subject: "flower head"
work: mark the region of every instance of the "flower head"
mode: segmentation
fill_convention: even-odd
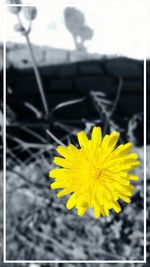
[[[92,208],[94,211],[94,215],[97,219],[101,215],[108,216],[111,209],[112,209],[118,213],[122,210],[117,200],[121,199],[129,204],[131,196],[135,187],[129,182],[132,180],[138,180],[138,177],[128,172],[137,167],[141,163],[137,159],[139,154],[135,153],[129,153],[132,147],[131,143],[122,144],[117,147],[115,147],[120,135],[119,132],[113,132],[109,135],[105,135],[103,139],[100,127],[94,127],[92,131],[91,139],[88,139],[87,135],[82,131],[77,134],[80,148],[78,148],[71,144],[67,147],[59,146],[56,151],[63,157],[55,157],[53,162],[63,168],[50,170],[50,177],[55,179],[54,183],[50,184],[52,189],[63,189],[56,195],[60,197],[71,194],[67,202],[66,207],[69,209],[76,208],[78,215],[83,216],[88,208]]]
[[[21,11],[22,7],[18,5],[21,5],[21,0],[7,0],[7,2],[6,0],[7,4],[11,5],[9,6],[8,7],[9,12],[14,13],[12,14],[17,14]],[[19,6],[16,6],[17,5]]]

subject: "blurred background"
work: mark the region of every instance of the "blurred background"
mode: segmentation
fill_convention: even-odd
[[[39,5],[39,1],[8,0],[3,2],[10,4],[34,4],[34,6],[19,7],[11,6],[5,8],[5,25],[7,78],[6,94],[7,100],[6,106],[7,116],[6,120],[7,130],[7,260],[143,260],[143,102],[143,74],[145,13],[138,0],[132,5],[127,2],[121,5],[116,0],[114,5],[108,1],[98,5],[83,1],[67,1],[51,3],[44,1],[43,5]],[[121,132],[121,143],[132,141],[134,151],[138,153],[142,164],[136,171],[140,178],[130,205],[120,202],[123,210],[120,214],[111,213],[109,217],[105,217],[95,220],[90,209],[83,218],[79,218],[74,210],[68,211],[65,206],[67,197],[58,200],[55,193],[48,188],[51,181],[48,177],[48,171],[54,167],[52,162],[56,147],[60,144],[77,144],[76,135],[77,131],[84,130],[89,136],[93,125],[101,126],[104,134],[116,130]],[[3,28],[0,26],[0,80],[2,86],[2,48]],[[147,100],[150,101],[149,87],[150,71],[149,55],[148,53],[147,68]],[[150,189],[149,162],[147,168],[147,190]],[[2,91],[1,89],[0,120],[2,126]],[[42,267],[51,265],[39,264],[30,264],[29,267]],[[150,119],[148,109],[147,116],[148,127]],[[2,234],[2,215],[0,221],[0,229]],[[0,16],[3,15],[4,10],[0,7]],[[149,145],[150,136],[148,130],[147,139]],[[149,158],[150,148],[148,144],[147,149]],[[147,197],[149,203],[150,195],[148,190]],[[2,183],[0,186],[2,192]]]

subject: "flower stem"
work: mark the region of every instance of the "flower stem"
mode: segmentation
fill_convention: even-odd
[[[34,55],[31,43],[29,37],[28,33],[27,35],[25,35],[29,50],[31,56],[32,64],[34,71],[37,83],[41,98],[43,105],[43,109],[44,107],[45,114],[48,114],[48,107],[46,99],[44,92],[44,91],[41,79],[38,68],[37,67],[37,66]]]
[[[48,106],[45,95],[43,86],[41,78],[37,65],[34,54],[31,42],[29,37],[29,33],[25,30],[26,31],[22,34],[25,36],[27,43],[29,51],[31,57],[32,65],[34,72],[36,80],[38,87],[42,102],[45,113],[45,115],[49,116],[48,115],[49,113]],[[20,25],[24,28],[21,21],[19,14],[17,14],[18,20]]]

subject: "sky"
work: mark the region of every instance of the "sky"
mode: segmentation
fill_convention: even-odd
[[[31,39],[34,44],[41,45],[46,45],[52,47],[73,50],[75,49],[75,47],[72,36],[65,26],[63,13],[65,6],[73,6],[83,12],[85,16],[86,24],[92,28],[94,32],[93,38],[85,43],[88,53],[97,53],[101,55],[118,55],[127,56],[132,58],[143,59],[145,52],[145,37],[146,35],[147,57],[150,58],[150,53],[149,49],[150,43],[150,21],[149,17],[150,11],[150,5],[146,9],[142,1],[138,0],[123,1],[115,0],[110,1],[108,0],[102,1],[86,0],[61,0],[49,1],[43,0],[41,6],[41,1],[36,0],[28,1],[23,0],[23,3],[37,4],[38,14],[36,19],[33,23],[31,35]],[[6,25],[5,32],[5,37],[7,41],[19,43],[23,43],[25,42],[24,38],[14,31],[14,26],[17,22],[16,16],[12,14],[0,7],[0,17],[5,16]],[[0,25],[0,41],[2,41],[4,28]],[[21,16],[25,25],[27,24],[21,11]]]

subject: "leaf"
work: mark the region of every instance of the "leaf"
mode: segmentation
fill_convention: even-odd
[[[71,105],[77,104],[84,101],[86,98],[87,97],[83,97],[83,98],[76,99],[64,102],[63,102],[59,104],[55,107],[52,109],[52,113],[57,110]]]
[[[102,103],[108,105],[112,105],[112,102],[108,100],[104,99],[97,99]]]
[[[97,91],[91,91],[91,95],[96,96],[98,96],[103,97],[101,96],[105,97],[107,95],[103,92]]]
[[[28,108],[33,112],[34,112],[34,113],[38,119],[41,119],[42,118],[42,114],[41,113],[36,107],[31,104],[27,102],[25,102],[24,105]]]

